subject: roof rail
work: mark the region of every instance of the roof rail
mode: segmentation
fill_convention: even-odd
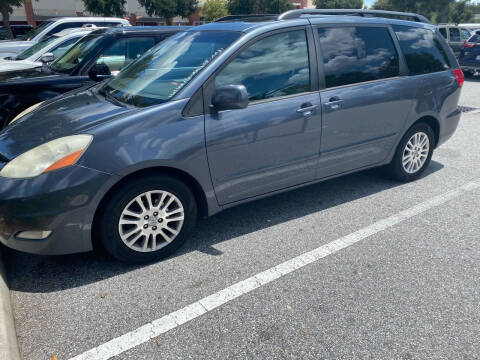
[[[380,17],[393,18],[418,22],[425,23],[430,23],[430,21],[425,17],[421,15],[413,13],[396,12],[392,11],[376,10],[348,9],[300,9],[298,10],[292,10],[285,12],[278,16],[277,20],[284,20],[295,19],[299,18],[303,15],[348,15],[352,16],[375,17]]]
[[[249,15],[230,15],[219,18],[214,21],[217,22],[232,22],[236,21],[251,22],[257,22],[266,21],[277,20],[277,19],[279,15],[277,14],[253,14]]]

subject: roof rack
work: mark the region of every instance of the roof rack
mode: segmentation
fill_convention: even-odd
[[[304,15],[347,15],[351,16],[374,17],[383,17],[406,20],[424,23],[430,23],[430,21],[425,17],[421,15],[413,13],[396,12],[392,11],[376,10],[347,9],[300,9],[298,10],[293,10],[285,12],[278,16],[277,20],[282,20],[297,19]]]
[[[279,16],[278,14],[254,14],[252,15],[231,15],[225,16],[215,20],[215,22],[233,22],[237,21],[248,22],[257,22],[266,21],[277,20]]]

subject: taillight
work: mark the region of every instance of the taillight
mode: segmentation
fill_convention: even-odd
[[[475,43],[473,42],[464,41],[463,47],[464,46],[466,48],[471,48],[475,47]]]
[[[453,74],[454,74],[457,81],[460,87],[462,87],[464,83],[464,75],[463,71],[459,68],[453,70]]]

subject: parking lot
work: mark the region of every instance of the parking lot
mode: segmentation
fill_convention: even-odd
[[[432,163],[423,178],[413,183],[403,184],[386,179],[380,170],[371,170],[318,184],[228,210],[211,218],[201,220],[195,234],[177,254],[161,262],[147,266],[126,266],[105,255],[92,253],[55,257],[34,256],[4,249],[14,309],[19,345],[24,359],[69,359],[79,355],[78,359],[114,357],[120,359],[278,359],[291,358],[314,359],[479,359],[480,304],[480,141],[480,79],[467,79],[460,104],[468,107],[453,138],[435,152]],[[208,307],[209,301],[217,302],[217,306]]]

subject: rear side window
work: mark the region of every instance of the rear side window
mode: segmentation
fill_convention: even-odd
[[[244,50],[216,76],[216,87],[228,85],[244,85],[247,89],[250,101],[257,101],[306,92],[310,91],[310,80],[309,61],[306,34],[304,30],[297,30],[269,36],[258,41]]]
[[[326,88],[394,77],[399,75],[399,57],[389,32],[387,28],[353,27],[343,27],[339,28],[318,28],[321,50],[323,58],[326,81]]]
[[[414,27],[394,25],[393,28],[399,40],[401,48],[403,52],[411,75],[416,75],[443,71],[450,68],[450,66],[447,55],[435,33],[431,30]]]

